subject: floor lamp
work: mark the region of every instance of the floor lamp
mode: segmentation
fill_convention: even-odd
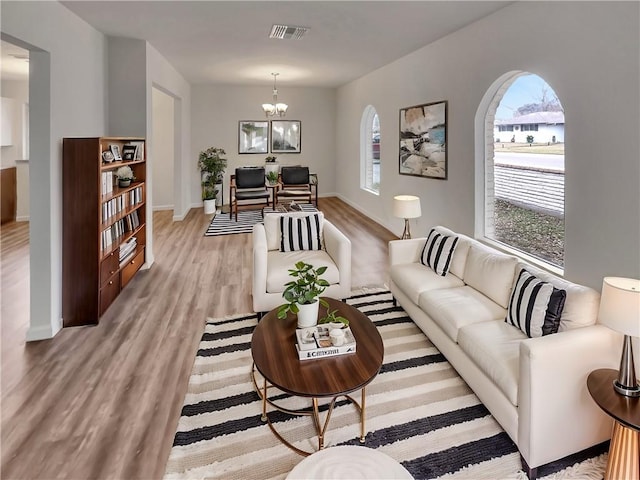
[[[410,195],[399,195],[394,197],[393,208],[393,216],[400,218],[404,218],[405,222],[404,229],[401,239],[410,239],[411,237],[409,219],[413,218],[417,218],[421,216],[421,209],[419,197]]]

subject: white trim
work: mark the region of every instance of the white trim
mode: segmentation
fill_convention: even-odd
[[[155,211],[160,211],[173,210],[175,206],[171,205],[155,205],[157,206],[153,206],[152,209],[155,213]]]
[[[30,216],[26,215],[28,216],[17,216],[15,221],[18,222],[29,222],[30,220]]]
[[[26,334],[26,342],[29,342],[45,340],[53,338],[62,328],[62,319],[60,318],[58,323],[55,328],[49,325],[30,326]]]
[[[371,105],[367,105],[364,109],[361,119],[359,132],[360,138],[360,188],[365,191],[379,195],[379,191],[372,189],[373,181],[373,157],[372,144],[371,140],[373,131],[373,119],[378,115],[376,109]]]
[[[346,203],[359,212],[368,218],[372,220],[385,228],[391,232],[395,233],[387,227],[384,221],[380,218],[372,215],[368,212],[364,210],[357,204],[340,194],[335,195],[341,200]]]

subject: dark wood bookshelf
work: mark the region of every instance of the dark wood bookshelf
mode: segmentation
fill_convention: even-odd
[[[62,308],[64,327],[97,324],[102,315],[145,262],[146,226],[146,143],[143,138],[131,137],[94,137],[90,138],[63,138],[63,303]],[[140,201],[104,219],[102,208],[104,204],[123,195],[127,195],[138,187],[142,188]],[[108,163],[103,161],[102,153],[111,149],[111,145],[117,145],[121,153],[123,146],[134,142],[141,146],[138,151],[140,158],[130,161],[115,161]],[[103,232],[112,230],[115,225],[133,212],[137,212],[138,224],[133,230],[123,231],[119,237],[112,236],[110,245],[105,243]],[[115,171],[123,165],[130,166],[136,179],[127,187],[118,187]],[[120,246],[135,236],[137,243],[133,253],[120,261]],[[102,176],[107,172],[113,172],[113,184],[110,191],[103,191]]]

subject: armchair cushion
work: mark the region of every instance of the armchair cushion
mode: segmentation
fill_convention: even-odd
[[[316,268],[326,266],[328,270],[321,276],[332,285],[340,282],[340,273],[333,259],[324,250],[308,251],[301,251],[287,252],[272,251],[267,253],[267,261],[268,267],[266,283],[266,291],[269,293],[280,293],[284,291],[284,285],[288,282],[292,281],[293,277],[289,276],[288,270],[293,268],[297,262],[303,261],[312,265]]]
[[[308,212],[288,212],[286,213],[267,213],[264,217],[264,225],[267,242],[267,248],[269,251],[274,250],[280,250],[281,246],[281,232],[280,217],[288,217],[295,218],[306,217],[310,215],[318,215],[320,229],[319,234],[321,242],[321,248],[324,248],[323,230],[324,226],[324,216],[322,212],[316,212],[312,213]]]
[[[302,250],[321,250],[321,231],[320,216],[317,214],[311,214],[303,217],[280,216],[280,228],[281,234],[280,251],[287,252]]]

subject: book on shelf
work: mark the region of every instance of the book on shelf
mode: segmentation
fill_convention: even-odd
[[[296,329],[296,350],[300,360],[304,360],[328,357],[347,354],[356,352],[356,342],[350,328],[346,327],[342,329],[344,333],[344,343],[338,346],[332,344],[329,334],[330,328],[324,325],[319,325],[315,327]]]

